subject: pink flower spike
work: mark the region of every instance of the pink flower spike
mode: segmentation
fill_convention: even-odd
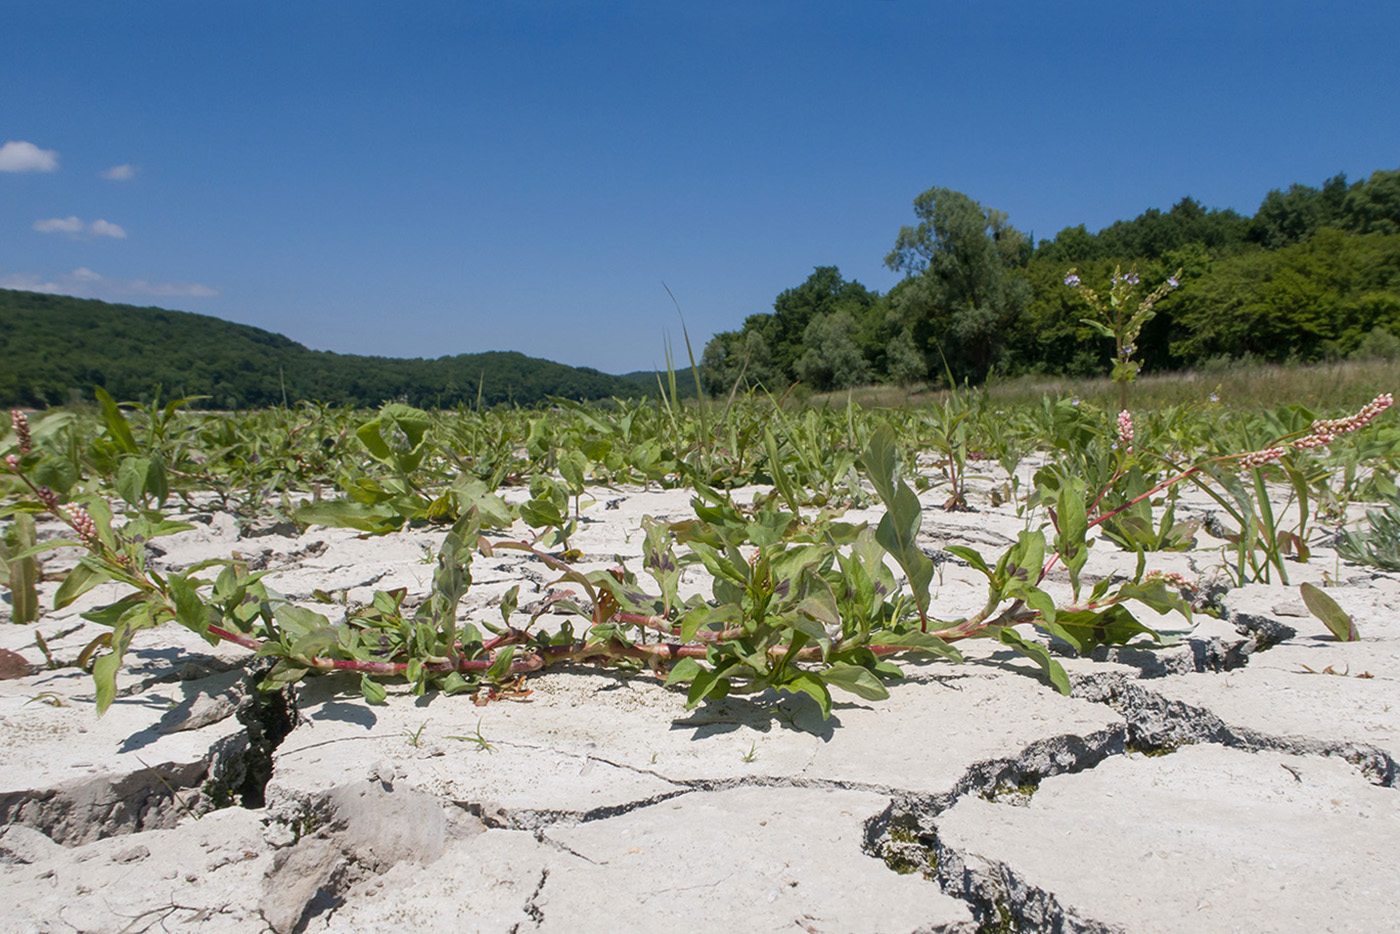
[[[59,516],[59,497],[52,489],[46,486],[42,486],[37,488],[36,494],[43,505],[52,513]]]
[[[83,507],[75,505],[69,505],[67,512],[69,521],[83,543],[90,548],[96,548],[99,543],[98,533],[94,522]]]
[[[29,454],[32,450],[32,438],[27,418],[24,412],[17,410],[11,410],[12,425],[17,441],[18,446],[21,454]]]
[[[1285,447],[1271,447],[1244,455],[1240,461],[1240,468],[1245,469],[1256,468],[1277,460],[1286,453]]]
[[[1130,412],[1127,409],[1120,411],[1117,421],[1119,441],[1125,449],[1130,449],[1134,438],[1134,430],[1132,417]]]

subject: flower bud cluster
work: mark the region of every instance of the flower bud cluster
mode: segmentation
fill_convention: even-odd
[[[17,410],[11,410],[12,426],[15,433],[20,454],[29,454],[32,450],[32,438],[27,418],[24,412]]]
[[[1239,464],[1242,469],[1250,469],[1258,467],[1279,459],[1286,453],[1287,449],[1281,446],[1276,446],[1248,453],[1241,458]]]
[[[1297,450],[1308,450],[1326,447],[1338,436],[1352,432],[1364,427],[1393,404],[1393,395],[1389,393],[1380,394],[1358,412],[1342,419],[1316,420],[1312,423],[1310,434],[1291,443],[1290,448]],[[1287,452],[1288,448],[1280,446],[1252,452],[1243,456],[1239,463],[1241,468],[1248,469],[1258,467],[1280,458]]]
[[[48,511],[56,515],[62,515],[59,511],[59,497],[57,493],[47,486],[39,486],[35,491],[38,498]]]
[[[72,505],[67,508],[67,516],[68,520],[77,533],[81,542],[90,548],[98,547],[99,541],[96,525],[88,513],[80,506]]]
[[[1180,573],[1159,571],[1149,572],[1144,578],[1144,582],[1148,583],[1160,581],[1170,587],[1178,589],[1194,591],[1199,589],[1196,584],[1188,580]]]
[[[19,458],[15,455],[12,454],[5,457],[5,463],[10,470],[15,473],[20,473],[21,470]]]
[[[1324,439],[1321,444],[1329,443],[1335,436],[1352,432],[1364,427],[1393,404],[1393,395],[1389,393],[1379,395],[1358,412],[1343,419],[1317,420],[1312,423],[1312,435],[1295,443],[1294,447],[1321,446],[1317,444],[1304,444],[1315,438]]]
[[[1131,413],[1126,409],[1119,412],[1117,420],[1119,443],[1126,449],[1131,449],[1134,438],[1134,428]]]

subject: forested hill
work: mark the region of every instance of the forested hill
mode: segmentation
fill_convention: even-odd
[[[466,404],[532,403],[554,396],[583,400],[646,394],[638,384],[588,368],[576,368],[514,352],[490,352],[429,359],[405,359],[338,354],[312,350],[281,335],[204,315],[0,288],[0,404],[42,407],[92,397],[93,386],[102,386],[118,400],[146,400],[159,385],[164,399],[202,394],[201,407],[228,409],[275,405],[306,400],[371,407],[396,398],[424,407]]]

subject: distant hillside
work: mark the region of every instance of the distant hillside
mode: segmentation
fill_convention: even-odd
[[[618,379],[634,386],[634,395],[638,386],[645,395],[658,396],[658,385],[664,387],[668,395],[670,391],[667,372],[652,370],[640,370],[618,375]],[[688,364],[675,372],[677,395],[683,399],[692,399],[697,395],[694,377]]]
[[[281,335],[204,315],[0,288],[0,404],[43,407],[91,396],[98,384],[118,399],[148,399],[158,384],[165,399],[196,395],[208,396],[201,406],[224,409],[269,406],[303,400],[372,407],[394,398],[425,407],[509,403],[530,404],[554,396],[583,400],[655,394],[639,382],[510,352],[490,352],[429,359],[406,359],[338,354],[312,350]]]

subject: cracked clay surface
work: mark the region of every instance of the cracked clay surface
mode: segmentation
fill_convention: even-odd
[[[76,614],[120,595],[107,586],[31,626],[0,626],[0,644],[30,661],[30,675],[0,683],[0,900],[0,932],[484,932],[773,931],[777,932],[1174,931],[1377,931],[1393,928],[1400,901],[1393,868],[1400,863],[1400,576],[1340,563],[1320,541],[1309,564],[1289,562],[1290,582],[1224,589],[1220,619],[1200,614],[1174,647],[1102,649],[1096,659],[1061,658],[1075,689],[1067,698],[1045,686],[1028,662],[989,643],[967,646],[967,664],[910,661],[885,702],[840,695],[830,720],[793,695],[729,698],[685,711],[684,697],[645,673],[562,666],[530,678],[528,699],[486,704],[391,686],[387,705],[367,707],[351,679],[313,678],[270,707],[251,694],[248,652],[168,627],[139,634],[110,713],[96,719],[90,678],[70,664],[100,629]],[[443,533],[420,529],[368,540],[334,528],[280,529],[242,538],[235,518],[217,512],[194,519],[198,528],[161,541],[163,566],[180,567],[238,550],[269,567],[269,584],[296,600],[319,588],[366,601],[375,587],[425,593],[431,572],[421,559]],[[639,559],[643,515],[687,515],[689,492],[603,489],[576,542],[596,568]],[[942,513],[937,489],[924,494],[926,548],[1013,539],[1025,520],[974,497],[979,513]],[[502,592],[519,583],[522,607],[545,597],[548,577],[517,557],[476,559],[463,618],[495,616]],[[935,612],[950,619],[979,604],[984,594],[977,572],[946,560],[935,583]],[[1355,620],[1363,641],[1340,644],[1300,605],[1298,583],[1321,585]],[[1203,531],[1193,552],[1148,556],[1151,567],[1218,584],[1221,542]],[[1085,579],[1130,572],[1137,558],[1102,540],[1092,550]],[[35,634],[43,634],[61,668],[41,669]],[[703,592],[707,582],[691,569],[684,592]],[[1183,632],[1184,620],[1144,619]],[[1177,514],[1210,508],[1188,498]]]

